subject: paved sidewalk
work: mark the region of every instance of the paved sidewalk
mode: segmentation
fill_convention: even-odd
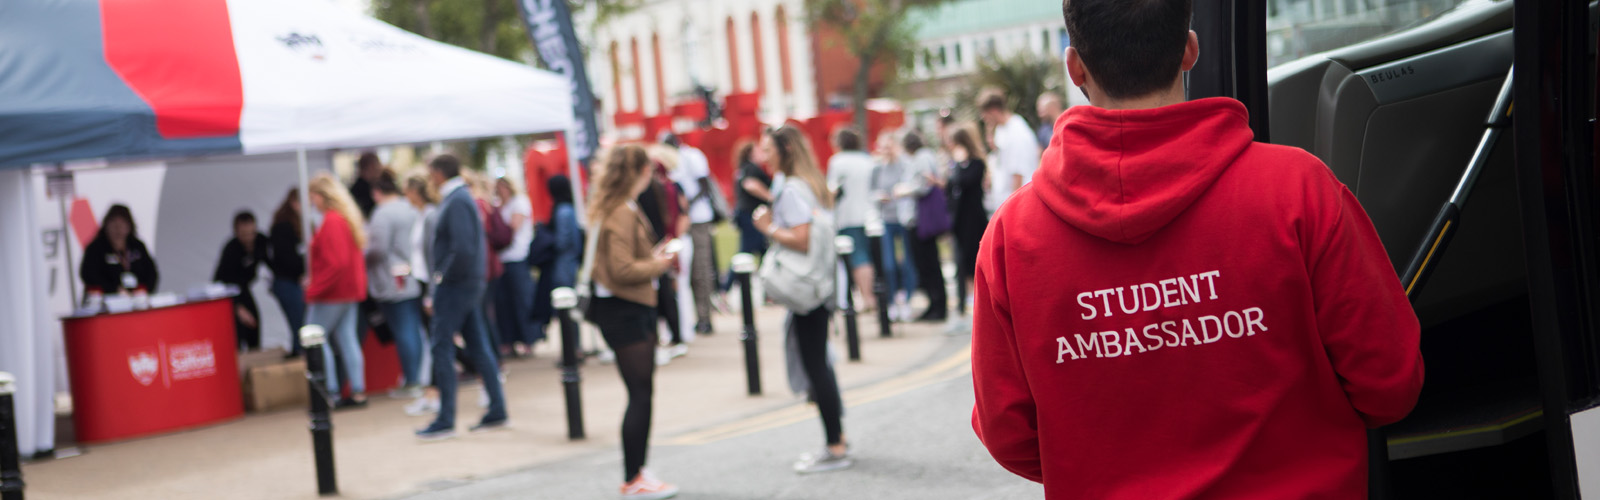
[[[618,453],[618,429],[626,395],[615,368],[592,360],[583,367],[583,399],[587,441],[568,442],[556,347],[545,344],[535,359],[509,361],[508,400],[513,429],[474,436],[463,431],[483,412],[476,405],[477,384],[464,386],[458,422],[462,435],[457,440],[424,444],[413,438],[410,431],[427,423],[428,417],[406,417],[401,410],[405,402],[375,395],[369,408],[334,414],[336,462],[341,493],[345,498],[387,498],[421,492],[603,451]],[[188,432],[91,447],[80,457],[24,465],[23,471],[30,500],[97,498],[138,499],[317,499],[307,418],[303,410],[285,410]],[[764,396],[747,397],[739,315],[718,316],[716,335],[701,337],[686,356],[658,369],[653,430],[658,443],[688,446],[816,418],[789,392],[783,359],[782,309],[763,306],[757,313]],[[838,364],[842,386],[867,391],[893,391],[920,368],[951,364],[948,355],[935,355],[945,341],[943,324],[897,324],[895,338],[880,339],[874,318],[861,316],[863,362]],[[836,320],[835,343],[843,357],[842,322]]]

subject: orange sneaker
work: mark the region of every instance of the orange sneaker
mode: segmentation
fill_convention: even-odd
[[[632,500],[660,500],[674,497],[679,491],[677,486],[663,482],[657,479],[647,471],[643,471],[632,481],[621,486],[620,491],[621,498]]]

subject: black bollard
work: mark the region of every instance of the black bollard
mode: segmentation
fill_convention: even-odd
[[[556,310],[560,324],[562,353],[561,366],[566,408],[569,440],[581,440],[586,438],[583,422],[580,387],[581,377],[579,369],[580,361],[580,345],[579,324],[573,317],[572,313],[579,301],[574,289],[567,287],[561,287],[552,291],[552,303]]]
[[[0,372],[0,500],[23,500],[24,485],[20,468],[19,448],[14,407],[14,397],[15,389],[14,378],[10,373]]]
[[[758,336],[755,324],[753,293],[751,275],[755,270],[755,257],[748,253],[738,253],[731,260],[731,269],[739,281],[741,289],[741,301],[743,324],[744,324],[742,340],[745,354],[745,363],[747,375],[748,395],[757,396],[762,394],[760,375],[760,366],[758,348]]]
[[[849,361],[856,362],[861,361],[859,335],[855,308],[853,298],[854,287],[852,270],[848,264],[849,257],[854,251],[854,239],[848,236],[840,236],[835,239],[836,250],[840,258],[839,260],[844,270],[845,282],[843,290],[845,300],[843,313],[845,321],[848,357]]]
[[[892,338],[892,323],[889,313],[889,306],[892,301],[886,276],[886,256],[883,251],[882,240],[884,233],[884,226],[882,220],[874,218],[866,223],[865,230],[869,244],[869,252],[874,270],[873,291],[878,304],[877,311],[877,316],[880,329],[880,338]]]
[[[320,325],[307,325],[302,327],[299,334],[305,355],[310,398],[310,409],[309,413],[317,480],[318,494],[324,496],[338,495],[337,480],[335,471],[330,408],[330,399],[335,396],[327,392],[326,385],[326,377],[322,347],[326,339],[326,332]]]

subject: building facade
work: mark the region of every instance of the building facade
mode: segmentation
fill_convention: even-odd
[[[648,117],[669,114],[672,104],[694,99],[697,86],[710,87],[718,97],[730,94],[759,93],[762,120],[771,124],[793,117],[813,116],[819,108],[812,40],[804,20],[803,0],[652,0],[628,14],[595,26],[588,38],[588,66],[606,128],[618,113],[638,113]]]

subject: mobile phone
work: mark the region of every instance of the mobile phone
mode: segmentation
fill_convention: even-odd
[[[683,250],[684,244],[681,239],[672,239],[663,247],[663,252],[669,254],[677,254]]]

